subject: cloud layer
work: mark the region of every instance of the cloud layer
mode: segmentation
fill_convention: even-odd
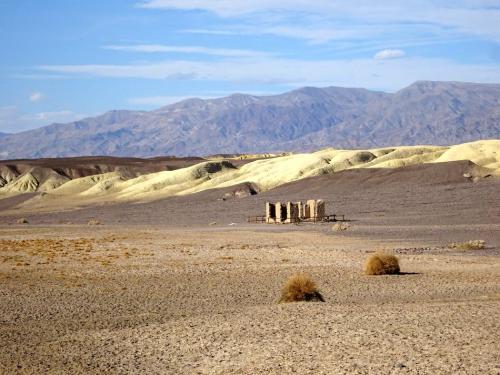
[[[105,49],[119,51],[133,52],[150,53],[177,53],[190,54],[209,55],[225,57],[259,57],[269,55],[266,53],[259,51],[236,49],[212,48],[197,46],[173,46],[153,44],[143,44],[139,45],[109,45],[102,47]]]
[[[500,19],[500,5],[498,1],[486,0],[460,0],[456,1],[410,0],[403,2],[391,0],[382,0],[375,2],[367,0],[358,0],[354,1],[342,0],[335,1],[325,0],[306,1],[302,0],[256,0],[252,1],[242,0],[150,0],[137,3],[138,7],[150,9],[178,10],[201,10],[211,12],[221,17],[231,18],[242,17],[251,18],[251,23],[262,22],[272,14],[274,23],[280,18],[285,19],[289,15],[302,14],[301,20],[307,20],[307,15],[315,16],[314,21],[296,25],[290,28],[290,23],[284,22],[288,27],[276,27],[275,32],[286,36],[299,35],[299,29],[307,33],[307,28],[318,24],[326,24],[328,29],[335,25],[339,19],[349,21],[341,28],[345,30],[356,30],[359,25],[376,25],[385,26],[393,24],[403,25],[410,24],[415,28],[419,27],[426,28],[430,26],[439,27],[444,31],[452,29],[454,32],[485,37],[495,40],[500,42],[500,28],[498,28],[498,19]],[[263,27],[262,32],[270,31]],[[280,17],[275,16],[280,13]]]
[[[60,65],[40,66],[41,70],[53,73],[113,78],[130,78],[210,81],[277,83],[293,86],[310,85],[334,85],[352,87],[369,87],[393,91],[419,80],[449,80],[487,82],[500,82],[500,71],[496,65],[463,64],[445,59],[428,59],[416,58],[394,59],[318,60],[305,60],[270,58],[258,59],[226,60],[211,63],[177,60],[146,64],[114,65]]]

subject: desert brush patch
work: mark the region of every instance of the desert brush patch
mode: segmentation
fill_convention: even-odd
[[[296,273],[288,278],[282,287],[282,291],[279,303],[299,302],[303,301],[308,302],[324,302],[324,298],[317,288],[316,284],[309,275],[302,273]]]
[[[384,253],[380,253],[371,254],[366,260],[363,267],[365,275],[378,275],[399,274],[400,270],[399,261],[397,257],[391,254]]]
[[[452,249],[471,250],[477,250],[484,249],[487,243],[483,240],[470,240],[465,242],[457,243],[449,243],[447,247]]]

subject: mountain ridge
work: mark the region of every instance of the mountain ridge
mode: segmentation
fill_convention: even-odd
[[[146,157],[161,155],[175,155],[180,156],[197,155],[294,151],[309,151],[324,147],[351,148],[383,147],[396,144],[401,145],[429,144],[448,145],[483,139],[500,138],[500,84],[485,84],[457,82],[419,81],[392,94],[360,88],[328,87],[323,88],[305,87],[277,95],[263,96],[237,94],[215,99],[191,98],[150,111],[111,110],[101,115],[65,124],[54,124],[16,134],[0,135],[0,150],[3,158],[69,157],[83,155],[133,156]]]

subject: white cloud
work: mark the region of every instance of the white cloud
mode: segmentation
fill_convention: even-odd
[[[240,36],[244,35],[259,36],[266,35],[297,39],[306,41],[312,44],[321,44],[336,41],[328,46],[333,50],[345,49],[345,45],[350,45],[349,50],[357,50],[362,49],[369,52],[382,48],[388,45],[413,46],[439,44],[478,39],[474,37],[466,37],[462,35],[456,35],[450,31],[442,30],[434,25],[422,25],[418,27],[425,36],[415,35],[416,26],[388,25],[381,26],[377,24],[365,25],[350,25],[342,27],[326,23],[305,25],[294,24],[286,25],[232,25],[217,29],[183,29],[178,31],[182,33],[213,35],[225,35]]]
[[[384,60],[389,59],[400,58],[405,56],[405,52],[403,50],[399,49],[385,49],[378,52],[374,55],[374,59],[377,60]]]
[[[102,48],[117,51],[139,52],[148,53],[176,53],[197,54],[201,54],[226,57],[256,57],[265,56],[270,55],[264,52],[250,50],[232,49],[210,48],[199,46],[172,46],[152,44],[144,44],[140,45],[111,45],[105,46]]]
[[[64,79],[68,78],[62,75],[58,75],[38,74],[13,74],[8,77],[16,79],[37,80],[56,80]]]
[[[299,13],[304,17],[308,15],[313,15],[326,22],[346,19],[347,23],[343,28],[347,30],[355,30],[367,25],[377,25],[383,28],[393,25],[403,26],[408,25],[416,29],[422,27],[437,26],[445,33],[450,31],[456,34],[471,35],[478,36],[500,41],[500,30],[498,23],[500,12],[498,1],[481,0],[473,1],[466,0],[458,1],[408,0],[403,2],[394,0],[382,0],[375,2],[371,0],[339,0],[335,1],[327,0],[252,0],[148,0],[137,3],[138,7],[153,9],[206,10],[222,17],[237,17],[241,20],[248,21],[256,26],[269,26],[261,21],[267,16],[279,14],[283,18]],[[306,39],[299,34],[286,29],[291,25],[298,26],[307,32],[309,27],[315,28],[318,20],[311,22],[286,22],[279,25],[285,27],[275,32],[282,32],[284,36],[295,36]]]
[[[80,113],[76,113],[70,110],[50,111],[34,113],[25,113],[15,106],[5,106],[0,108],[0,132],[10,132],[14,133],[54,123],[62,123],[75,121],[89,116]]]
[[[29,101],[34,102],[38,102],[44,99],[44,95],[40,92],[33,92],[29,97]]]
[[[327,14],[335,11],[337,15],[354,15],[366,18],[378,18],[386,20],[406,18],[416,20],[426,17],[438,18],[432,15],[435,11],[448,10],[452,12],[456,10],[463,10],[471,12],[486,11],[498,11],[498,1],[482,0],[459,1],[409,0],[402,3],[396,0],[380,0],[376,2],[369,0],[338,0],[334,1],[328,0],[255,0],[251,1],[245,0],[144,0],[136,4],[139,7],[153,9],[203,10],[212,12],[222,16],[229,17],[247,14],[279,11],[286,12],[296,12],[316,14]],[[451,14],[449,18],[454,18]]]
[[[192,80],[196,80],[262,83],[279,83],[294,86],[316,83],[351,87],[382,88],[388,90],[397,90],[417,80],[449,80],[487,82],[500,82],[500,71],[496,65],[478,64],[463,64],[445,59],[423,58],[390,59],[383,62],[371,59],[341,60],[299,60],[272,58],[263,58],[259,59],[244,59],[206,63],[198,61],[169,61],[147,64],[123,65],[69,65],[43,66],[39,68],[45,71],[83,76],[95,76],[99,77]]]
[[[287,1],[277,0],[272,1],[260,0],[246,1],[248,0],[161,0],[146,0],[137,4],[138,7],[153,9],[171,9],[194,10],[205,10],[213,12],[223,16],[229,16],[255,12],[280,8],[283,9],[289,9],[293,6],[297,6],[301,2],[304,6],[307,2],[303,0],[291,0]],[[324,0],[316,0],[317,2],[324,3]]]
[[[355,24],[339,25],[334,22],[322,20],[316,22],[310,20],[304,23],[273,24],[243,25],[227,25],[223,28],[213,29],[200,28],[178,30],[182,33],[214,35],[231,35],[236,36],[247,35],[256,36],[267,35],[304,40],[314,44],[327,43],[333,41],[338,43],[331,44],[331,48],[337,48],[339,42],[356,44],[363,43],[374,43],[383,45],[404,43],[411,39],[413,43],[440,43],[447,42],[453,39],[458,40],[465,40],[463,35],[458,36],[449,31],[443,30],[435,25],[406,26],[398,24],[394,25],[389,24],[381,25],[376,23],[370,24]],[[415,32],[417,27],[425,36],[416,36]]]

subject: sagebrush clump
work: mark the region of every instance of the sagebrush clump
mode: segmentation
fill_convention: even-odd
[[[297,273],[288,278],[284,285],[283,285],[281,297],[279,301],[280,303],[297,302],[303,301],[310,302],[324,302],[324,298],[316,287],[316,283],[306,274],[301,273]]]
[[[472,240],[461,243],[452,243],[448,245],[449,248],[467,250],[477,250],[484,249],[485,247],[486,242],[483,240]]]
[[[364,270],[365,274],[370,275],[378,275],[399,274],[400,272],[399,261],[397,257],[391,254],[377,253],[370,256],[365,262],[364,266]]]

